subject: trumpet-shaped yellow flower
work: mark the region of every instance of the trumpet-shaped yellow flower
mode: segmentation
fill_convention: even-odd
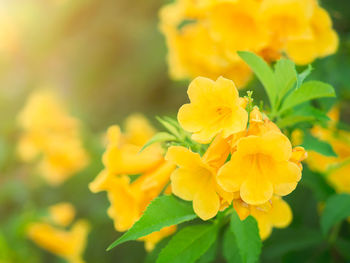
[[[272,37],[276,37],[284,41],[288,39],[303,38],[307,37],[311,34],[310,27],[310,21],[314,11],[316,1],[312,0],[262,0],[261,3],[261,17],[265,27],[269,28],[271,33]]]
[[[153,133],[149,133],[149,137],[144,137],[151,128],[147,130],[142,123],[136,123],[140,128],[138,132],[137,132],[131,128],[129,123],[128,130],[132,131],[124,136],[121,134],[120,127],[115,125],[110,127],[107,132],[108,142],[107,148],[103,156],[103,162],[105,166],[111,173],[118,174],[138,174],[149,170],[157,166],[163,159],[160,148],[156,145],[151,146],[140,152],[141,148],[145,142],[151,138]],[[145,133],[140,132],[145,129]]]
[[[274,194],[281,196],[287,195],[294,190],[301,177],[301,170],[299,166],[290,160],[292,156],[292,147],[289,139],[280,132],[270,131],[260,136],[252,135],[240,139],[237,144],[237,149],[232,155],[230,161],[225,164],[219,171],[217,179],[220,186],[227,192],[239,192],[243,201],[252,205],[260,205],[271,199]]]
[[[152,200],[160,194],[169,181],[170,175],[175,168],[175,166],[169,162],[163,161],[163,163],[153,170],[140,176],[135,181],[131,182],[129,177],[124,175],[118,176],[110,173],[106,170],[102,171],[90,185],[89,188],[93,192],[107,191],[108,198],[111,204],[107,212],[110,218],[112,218],[114,222],[114,226],[117,231],[126,231],[140,218],[143,212]],[[152,249],[157,242],[163,238],[171,234],[175,231],[176,227],[166,228],[161,230],[143,238],[141,240],[145,241],[145,246],[148,250]]]
[[[89,186],[90,190],[95,193],[102,191],[106,191],[109,200],[111,204],[107,212],[110,218],[113,219],[115,229],[118,231],[126,231],[139,219],[150,202],[162,192],[170,181],[170,175],[175,168],[174,164],[164,160],[161,148],[156,144],[151,146],[140,152],[143,145],[155,134],[155,130],[143,116],[139,115],[132,115],[126,120],[125,129],[125,133],[122,134],[119,126],[114,125],[109,128],[107,134],[107,149],[103,156],[103,161],[105,168],[95,179]],[[157,242],[175,231],[176,227],[165,228],[141,239],[145,242],[145,248],[148,250],[152,249]],[[137,173],[139,175],[133,182],[129,176],[135,176]]]
[[[75,208],[69,203],[60,203],[49,207],[49,217],[42,220],[42,221],[30,223],[27,230],[27,237],[42,248],[66,260],[71,263],[83,263],[82,255],[86,246],[87,236],[90,228],[88,223],[84,220],[79,220],[71,226],[69,230],[65,228],[73,221],[75,214]],[[55,225],[48,222],[52,221]]]
[[[187,131],[192,132],[192,139],[202,143],[208,143],[218,134],[222,132],[222,136],[226,138],[235,133],[237,133],[246,129],[248,114],[244,108],[242,107],[238,92],[233,82],[222,77],[218,78],[215,82],[209,79],[201,77],[199,77],[192,81],[188,89],[188,93],[191,103],[183,105],[178,112],[178,119],[181,126]]]
[[[237,51],[244,50],[257,53],[269,62],[273,62],[286,53],[298,64],[303,64],[311,62],[318,57],[323,57],[335,53],[337,46],[337,36],[333,30],[328,14],[320,8],[317,1],[313,0],[240,0],[228,1],[210,0],[206,1],[176,0],[174,2],[163,7],[160,13],[160,28],[165,37],[168,48],[168,60],[170,76],[176,79],[193,78],[200,76],[208,77],[214,80],[221,76],[232,79],[239,88],[245,85],[250,79],[251,71],[237,55]]]
[[[309,156],[307,160],[307,163],[312,170],[320,172],[326,172],[333,166],[341,163],[350,158],[350,133],[346,131],[337,129],[336,125],[339,119],[339,108],[333,108],[328,114],[331,120],[328,124],[328,129],[319,126],[315,126],[311,131],[312,135],[320,139],[329,143],[332,147],[334,151],[337,155],[336,157],[332,156],[325,156],[317,152],[313,151],[309,151],[308,154]]]
[[[173,193],[184,200],[193,201],[193,207],[195,212],[201,219],[206,220],[214,217],[221,208],[225,208],[233,200],[233,194],[228,193],[219,186],[216,181],[216,174],[217,170],[225,161],[229,153],[229,147],[219,139],[207,151],[202,159],[198,153],[194,153],[184,147],[176,146],[170,147],[166,155],[166,159],[173,162],[180,167],[171,174],[171,184]]]
[[[83,263],[82,255],[85,249],[87,236],[89,229],[87,222],[80,220],[75,223],[70,230],[66,230],[55,227],[47,223],[33,223],[29,225],[28,230],[28,237],[33,241],[39,246],[48,251],[67,260],[68,262],[73,263]]]
[[[246,203],[242,199],[237,199],[233,201],[233,205],[241,220],[243,220],[249,215],[253,216],[256,220],[258,224],[259,232],[261,239],[264,240],[269,237],[272,231],[273,227],[280,228],[284,228],[288,226],[292,220],[292,212],[289,206],[281,197],[273,196],[271,200],[259,206],[253,206]]]
[[[83,147],[79,132],[78,120],[68,115],[64,108],[57,98],[51,92],[40,92],[32,94],[29,98],[28,102],[18,116],[18,122],[23,131],[18,144],[18,153],[22,160],[28,162],[34,161],[38,157],[42,155],[38,163],[38,168],[41,175],[50,185],[59,185],[86,166],[88,161],[87,154]]]
[[[73,220],[75,216],[75,209],[73,205],[69,203],[59,203],[54,205],[49,208],[50,216],[53,222],[56,224],[64,227],[69,225]]]
[[[342,193],[350,193],[350,158],[349,158],[342,163],[337,168],[330,170],[332,171],[328,174],[327,178],[330,183],[335,189],[337,192]]]
[[[286,48],[289,57],[298,64],[307,64],[311,62],[318,57],[323,57],[327,56],[336,52],[338,45],[339,40],[337,34],[332,28],[332,22],[327,12],[319,7],[315,9],[313,16],[311,20],[311,30],[312,35],[303,39],[292,39],[288,41]]]

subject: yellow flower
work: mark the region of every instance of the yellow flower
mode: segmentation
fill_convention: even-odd
[[[216,80],[220,75],[233,80],[239,88],[244,86],[250,79],[251,71],[243,61],[237,56],[237,51],[244,50],[253,52],[260,55],[268,62],[272,62],[278,59],[286,52],[296,63],[301,64],[312,62],[316,58],[332,54],[336,51],[338,39],[331,27],[331,22],[327,13],[321,9],[316,0],[237,0],[231,1],[211,0],[200,1],[188,0],[175,0],[174,2],[163,7],[160,12],[160,28],[165,37],[168,48],[168,54],[169,74],[176,79],[192,79],[198,76],[207,77]]]
[[[337,192],[342,193],[350,193],[350,158],[346,160],[337,167],[333,169],[332,168],[330,172],[327,176],[327,179]]]
[[[38,168],[41,176],[51,185],[59,185],[85,167],[88,162],[87,154],[83,147],[79,132],[79,125],[78,120],[68,115],[63,106],[52,92],[37,92],[30,96],[27,103],[18,116],[18,122],[23,131],[18,143],[17,150],[20,157],[23,161],[28,162],[35,161],[37,157],[40,157],[38,161]]]
[[[106,151],[103,155],[103,162],[105,166],[111,173],[118,174],[138,174],[149,170],[157,166],[163,159],[159,146],[153,145],[140,152],[141,148],[146,141],[151,138],[151,136],[145,140],[137,136],[132,137],[130,134],[126,134],[124,139],[121,133],[119,126],[114,125],[107,130],[108,143]],[[143,129],[140,129],[138,135],[145,136],[147,133],[147,129],[145,134],[140,133]],[[133,143],[141,140],[142,144],[135,144]],[[136,133],[133,130],[131,134]],[[139,127],[143,128],[143,126]]]
[[[292,147],[289,139],[280,132],[272,131],[265,133],[260,136],[252,135],[240,139],[237,144],[237,149],[232,155],[230,161],[225,164],[219,171],[217,179],[220,186],[227,192],[239,192],[243,201],[252,205],[260,205],[271,199],[274,194],[281,196],[287,195],[294,190],[301,177],[301,170],[299,166],[290,160],[292,153]]]
[[[245,130],[246,128],[248,118],[248,114],[241,105],[241,101],[237,90],[233,82],[222,77],[218,78],[215,82],[209,79],[201,77],[198,77],[192,81],[188,89],[188,93],[191,103],[183,105],[178,112],[178,119],[181,126],[187,131],[192,132],[192,139],[201,143],[209,143],[215,136],[221,132],[223,137],[226,138],[235,133]]]
[[[201,158],[198,153],[194,153],[184,147],[176,146],[170,147],[166,155],[166,159],[173,162],[180,167],[171,174],[171,184],[173,193],[184,200],[193,201],[193,207],[195,212],[201,219],[206,220],[212,218],[217,214],[219,210],[227,207],[227,204],[230,204],[234,195],[226,192],[216,183],[216,174],[217,170],[225,161],[229,153],[229,149],[228,144],[223,143],[220,137],[216,142],[211,145],[203,157]]]
[[[311,34],[310,27],[310,20],[314,11],[316,1],[312,0],[262,0],[261,3],[261,16],[264,24],[262,26],[269,28],[272,36],[283,40],[290,39],[298,38],[302,37],[303,38],[307,37]]]
[[[152,200],[160,194],[169,181],[171,172],[174,170],[175,166],[169,162],[164,162],[153,170],[138,177],[135,181],[131,182],[129,177],[124,175],[118,176],[110,173],[106,170],[102,171],[89,186],[90,190],[95,193],[102,191],[107,191],[108,198],[111,204],[107,212],[110,218],[112,218],[114,222],[114,226],[117,231],[126,231],[140,218],[143,212]],[[170,229],[166,229],[153,233],[151,237],[146,236],[141,240],[144,240],[146,249],[150,249],[161,239],[171,234],[175,231],[173,227]]]
[[[241,220],[244,220],[247,216],[251,215],[256,219],[258,226],[261,239],[264,240],[270,236],[273,227],[280,228],[284,228],[288,226],[292,220],[292,212],[289,206],[281,197],[273,196],[271,200],[264,204],[259,206],[255,206],[249,205],[240,199],[233,200],[233,205]]]
[[[75,216],[75,209],[73,205],[69,203],[59,203],[55,205],[54,205],[49,208],[50,216],[55,224],[59,225],[64,227],[69,225],[73,220]]]
[[[332,156],[326,156],[314,151],[308,151],[308,156],[307,163],[312,170],[320,172],[327,172],[333,165],[337,165],[350,158],[350,133],[346,131],[337,129],[336,125],[339,119],[339,110],[336,106],[327,114],[331,119],[328,124],[328,128],[324,128],[319,126],[315,126],[311,131],[312,135],[320,139],[329,143],[332,147],[334,151],[337,155],[336,157]]]
[[[86,245],[86,241],[89,227],[86,221],[80,220],[73,225],[70,230],[66,230],[59,228],[57,228],[47,223],[33,223],[29,225],[28,230],[28,237],[33,241],[39,246],[48,251],[67,260],[68,262],[73,263],[81,263],[85,262],[81,258]]]
[[[90,190],[95,193],[102,191],[106,191],[110,204],[111,204],[107,212],[109,217],[113,220],[116,231],[126,231],[139,219],[144,211],[151,201],[159,195],[166,187],[170,179],[170,175],[175,168],[174,164],[164,160],[160,146],[155,144],[140,152],[142,146],[156,133],[153,128],[143,116],[139,115],[132,115],[126,119],[125,129],[125,133],[122,134],[119,126],[114,125],[109,128],[107,134],[107,149],[103,156],[103,161],[105,168],[95,179],[89,186]],[[140,239],[145,242],[145,248],[150,251],[158,241],[171,234],[176,230],[176,226],[168,228],[165,228]],[[139,176],[132,181],[129,176]]]
[[[323,8],[317,7],[315,10],[311,20],[312,36],[302,39],[292,39],[288,41],[286,49],[288,56],[294,61],[298,64],[306,64],[310,63],[318,57],[323,57],[327,56],[336,52],[338,45],[339,40],[337,34],[332,28],[332,22],[328,14]]]
[[[235,57],[238,59],[236,51],[239,50],[248,50],[257,51],[266,46],[268,41],[268,28],[260,26],[260,5],[259,1],[253,0],[246,0],[244,1],[223,1],[213,4],[208,14],[209,30],[216,41],[220,43],[229,55]]]
[[[40,247],[54,254],[63,258],[71,263],[83,263],[82,255],[86,246],[87,236],[90,228],[88,223],[84,220],[79,220],[71,226],[69,230],[65,228],[73,221],[75,214],[75,208],[69,203],[60,203],[49,207],[49,217],[42,220],[42,221],[30,223],[27,229],[27,236]],[[55,225],[48,223],[52,221]]]

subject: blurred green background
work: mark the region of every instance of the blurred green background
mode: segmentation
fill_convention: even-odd
[[[143,262],[145,255],[142,243],[130,242],[108,252],[104,250],[119,234],[114,231],[112,221],[107,216],[106,211],[109,204],[104,193],[96,195],[89,192],[87,186],[102,168],[101,159],[102,152],[101,135],[109,125],[122,122],[127,115],[136,112],[141,112],[150,117],[154,124],[154,115],[174,115],[180,105],[186,101],[187,82],[175,82],[170,80],[167,73],[165,41],[158,30],[158,9],[168,1],[158,0],[140,1],[112,0],[0,0],[0,223],[0,262],[12,263],[27,262],[62,262],[61,260],[39,248],[25,237],[24,229],[27,223],[50,205],[63,201],[73,202],[77,209],[79,218],[86,218],[91,222],[92,228],[84,257],[87,262],[115,262],[124,263]],[[53,188],[43,183],[38,183],[30,165],[19,162],[15,154],[15,148],[18,138],[16,116],[32,91],[44,87],[55,89],[64,99],[73,114],[82,120],[84,141],[91,157],[90,166],[66,182],[62,187]],[[340,100],[343,120],[350,120],[350,2],[343,0],[325,0],[320,4],[327,9],[333,18],[334,26],[341,38],[338,54],[312,63],[315,69],[310,77],[333,84]],[[292,206],[293,211],[299,211],[304,215],[303,219],[296,218],[292,225],[302,224],[306,229],[317,224],[317,201],[304,183],[287,200]],[[305,262],[296,259],[306,257],[307,251],[283,253],[283,257],[269,248],[289,236],[291,230],[275,230],[270,240],[266,241],[263,262],[297,262]],[[257,82],[253,81],[248,88],[254,90],[256,98],[263,98],[264,94]],[[321,254],[307,262],[322,262],[328,258]]]

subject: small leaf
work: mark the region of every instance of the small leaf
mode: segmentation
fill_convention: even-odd
[[[215,241],[217,236],[218,230],[218,226],[213,224],[202,224],[198,225],[188,226],[179,231],[177,234],[175,234],[166,247],[160,253],[158,258],[157,263],[192,263],[199,259],[211,246]]]
[[[321,217],[321,226],[322,232],[326,235],[333,226],[338,223],[350,216],[350,195],[348,194],[337,194],[332,196],[326,201],[326,202],[324,210]]]
[[[180,134],[178,129],[176,125],[175,125],[173,121],[165,120],[159,117],[156,117],[156,118],[164,127],[166,129],[172,134],[178,138],[180,139],[181,138],[181,134]]]
[[[281,128],[291,127],[299,123],[306,122],[311,122],[315,120],[316,119],[312,116],[300,116],[290,115],[281,119],[277,122],[278,127]]]
[[[148,147],[153,144],[158,142],[175,141],[176,139],[176,137],[175,136],[165,132],[160,132],[156,134],[141,148],[140,152],[141,152]]]
[[[309,76],[313,69],[311,65],[309,64],[308,66],[302,73],[298,74],[297,78],[297,82],[296,89],[299,89],[303,83],[305,79]]]
[[[280,113],[284,112],[284,111],[300,104],[317,98],[328,97],[335,97],[335,93],[333,88],[331,85],[318,81],[308,81],[301,85],[301,87],[288,95],[286,99],[284,101],[280,110]]]
[[[131,240],[135,240],[139,238],[147,235],[153,232],[158,231],[165,227],[182,223],[183,222],[191,220],[197,217],[193,210],[191,203],[180,200],[173,196],[164,195],[156,198],[149,205],[144,213],[138,221],[123,235],[109,246],[107,250],[109,250],[120,244]]]
[[[274,107],[277,94],[277,90],[275,76],[272,70],[266,62],[261,58],[255,54],[250,52],[244,51],[239,51],[238,54],[249,66],[263,85],[268,96],[270,101],[271,106]]]
[[[328,156],[337,157],[337,155],[330,144],[317,138],[313,136],[309,133],[306,133],[304,139],[303,146],[306,150],[310,150],[315,151],[325,156]]]
[[[242,259],[241,259],[238,246],[234,235],[230,229],[231,228],[227,228],[224,234],[223,243],[223,255],[227,262],[228,263],[243,263]]]
[[[294,84],[297,80],[297,72],[295,68],[295,64],[291,60],[285,59],[281,59],[276,62],[275,67],[275,72],[276,84],[277,86],[279,99],[282,99],[287,92],[292,89]]]
[[[241,221],[239,217],[235,211],[234,211],[232,215],[230,226],[230,231],[234,234],[237,245],[241,258],[244,263],[251,263],[258,262],[261,251],[262,243],[259,235],[259,231],[256,220],[252,216],[248,216],[245,220]]]

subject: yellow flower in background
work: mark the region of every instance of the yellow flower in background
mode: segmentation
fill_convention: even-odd
[[[116,125],[110,127],[107,132],[107,148],[102,158],[105,168],[95,179],[89,186],[90,190],[94,193],[102,191],[106,191],[110,204],[111,204],[107,212],[109,217],[113,220],[115,229],[120,232],[128,230],[140,217],[150,202],[164,191],[170,180],[170,175],[176,167],[170,162],[164,160],[161,147],[156,144],[152,145],[141,152],[140,151],[143,145],[155,134],[155,130],[145,118],[141,115],[136,114],[128,117],[125,123],[125,132],[122,133],[120,127]],[[177,226],[165,228],[139,239],[145,242],[145,248],[150,251],[158,241],[175,232]]]
[[[34,222],[29,224],[27,231],[27,237],[42,248],[66,260],[71,263],[83,263],[84,261],[82,258],[86,245],[88,232],[89,232],[89,224],[84,220],[79,220],[72,225],[68,231],[65,227],[69,225],[74,218],[75,209],[70,203],[61,203],[50,207],[49,211],[50,215],[48,219],[44,219],[40,222]],[[49,222],[52,221],[59,226],[56,226]]]
[[[335,189],[338,193],[350,193],[350,158],[349,158],[337,166],[336,168],[332,169],[331,170],[327,176],[327,179],[329,182]]]
[[[154,134],[148,124],[148,122],[145,128],[145,120],[140,123],[140,120],[134,123],[138,127],[138,132],[128,126],[128,132],[130,129],[130,133],[126,133],[123,137],[119,126],[115,125],[110,127],[107,132],[107,137],[108,141],[107,148],[103,156],[103,163],[110,172],[116,174],[136,174],[144,172],[153,168],[160,164],[163,158],[161,149],[160,149],[159,145],[153,145],[140,152],[142,147]],[[145,130],[145,134],[141,132]]]
[[[239,88],[245,86],[251,76],[251,71],[243,61],[238,57],[237,52],[241,50],[253,52],[260,55],[268,62],[272,62],[278,59],[285,53],[298,64],[307,64],[319,57],[323,57],[334,53],[338,45],[338,39],[327,12],[319,6],[316,0],[262,0],[204,1],[177,0],[172,3],[164,6],[160,12],[160,28],[165,37],[168,50],[169,73],[173,79],[192,79],[198,76],[208,77],[214,80],[221,76],[232,79]]]
[[[252,205],[260,205],[271,199],[274,194],[281,196],[285,196],[294,190],[298,182],[301,178],[301,170],[299,166],[290,160],[292,156],[292,147],[288,138],[281,133],[273,131],[271,131],[259,136],[252,135],[240,139],[237,145],[237,149],[232,155],[230,161],[225,164],[219,171],[217,179],[220,186],[227,192],[239,192],[243,201]]]
[[[181,126],[187,131],[192,132],[192,139],[201,143],[208,143],[218,134],[222,132],[222,136],[226,138],[235,133],[237,133],[246,129],[248,118],[248,114],[242,106],[242,101],[234,84],[231,80],[226,79],[222,77],[218,78],[215,82],[207,78],[198,77],[192,81],[188,89],[188,95],[191,102],[192,103],[183,105],[179,110],[178,115],[178,120]]]
[[[311,33],[310,26],[310,22],[317,2],[313,0],[262,0],[261,3],[261,11],[260,15],[263,23],[261,26],[268,28],[270,32],[272,39],[276,41],[283,42],[289,39],[307,38]]]
[[[339,40],[337,34],[332,28],[332,22],[330,17],[325,9],[318,7],[315,10],[311,20],[311,36],[307,37],[303,39],[292,39],[287,42],[286,52],[290,58],[298,64],[307,64],[312,62],[318,57],[324,57],[332,54],[336,52],[338,45]]]
[[[335,107],[327,114],[330,119],[328,125],[330,126],[328,128],[324,128],[319,126],[315,126],[311,131],[312,135],[320,139],[329,143],[332,147],[334,151],[337,155],[336,157],[332,156],[325,156],[317,152],[313,151],[308,151],[308,156],[307,163],[311,170],[326,173],[332,166],[337,165],[347,160],[350,156],[350,133],[346,131],[337,129],[336,126],[339,120],[339,107]]]
[[[242,221],[248,216],[251,215],[256,219],[258,226],[261,239],[264,240],[270,236],[273,227],[280,228],[285,228],[291,223],[292,219],[292,212],[289,206],[281,197],[273,196],[271,200],[259,206],[255,206],[249,205],[240,199],[233,200],[233,206]]]
[[[69,225],[73,220],[76,212],[74,207],[72,204],[64,202],[65,203],[59,203],[49,207],[50,217],[52,221],[56,224],[64,227]]]
[[[72,117],[65,111],[64,107],[59,100],[53,93],[46,91],[40,91],[32,94],[28,99],[26,104],[18,116],[18,123],[22,130],[22,133],[17,146],[18,153],[22,160],[26,162],[35,161],[38,157],[38,168],[41,175],[50,185],[59,185],[72,176],[81,170],[87,165],[88,159],[87,154],[83,147],[79,132],[79,124],[78,120]]]
[[[229,149],[228,144],[222,143],[222,139],[220,137],[216,142],[212,144],[202,158],[198,153],[194,153],[184,147],[178,146],[173,146],[169,148],[166,155],[166,159],[175,163],[179,168],[174,171],[171,176],[171,184],[173,193],[182,199],[193,202],[193,208],[195,212],[201,219],[206,220],[214,217],[221,208],[226,208],[226,205],[231,203],[234,195],[224,191],[216,182],[216,173],[218,169],[226,160],[229,153]]]
[[[66,230],[55,227],[47,223],[32,223],[29,227],[28,233],[28,237],[33,241],[39,246],[48,251],[67,260],[68,262],[73,263],[82,263],[84,262],[81,257],[86,245],[86,241],[89,227],[86,221],[80,220],[73,225],[70,230]]]

